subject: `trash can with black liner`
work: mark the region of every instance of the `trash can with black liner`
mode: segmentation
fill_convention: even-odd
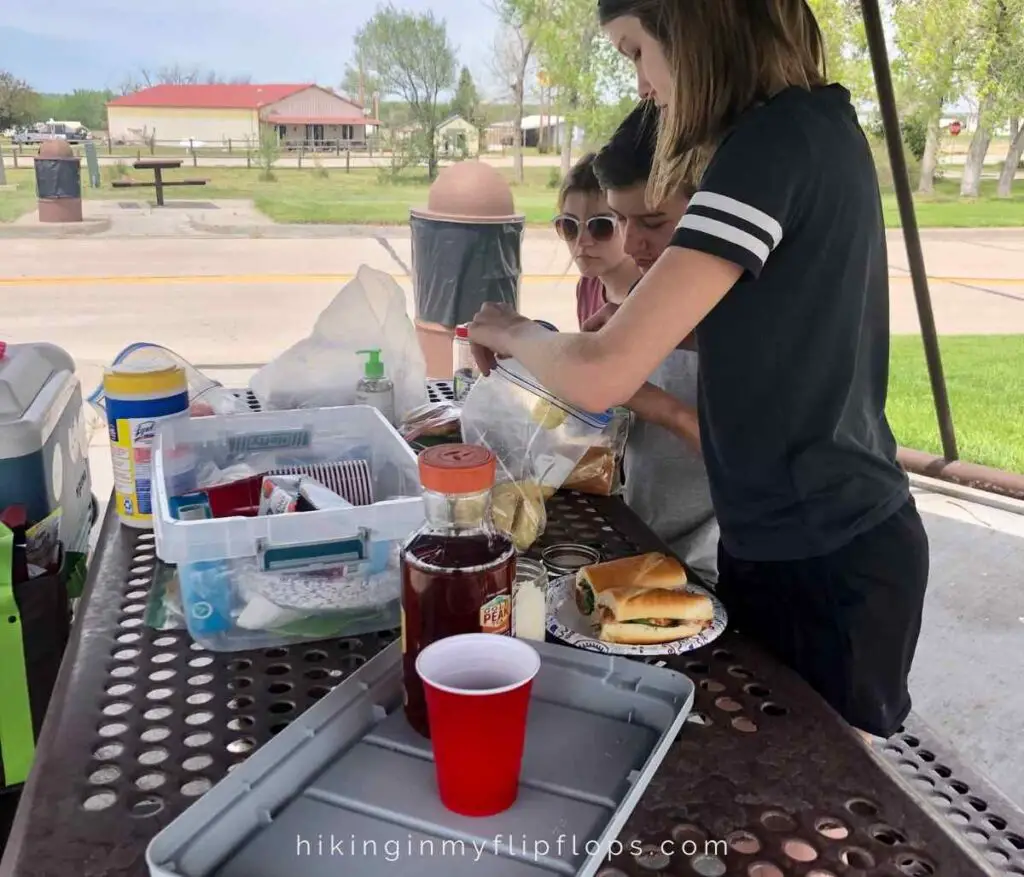
[[[81,174],[81,164],[66,141],[52,140],[43,143],[34,159],[38,206],[39,222],[82,222],[83,218]]]
[[[453,370],[452,345],[455,327],[472,319],[485,302],[506,303],[518,309],[522,238],[526,217],[516,214],[511,189],[500,173],[488,164],[464,161],[444,169],[431,186],[426,208],[410,210],[416,333],[426,362],[428,379],[451,380]]]

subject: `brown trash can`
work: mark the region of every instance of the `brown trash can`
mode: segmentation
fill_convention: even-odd
[[[456,325],[470,321],[485,302],[496,302],[518,307],[521,266],[521,242],[526,217],[516,214],[511,188],[502,175],[490,165],[476,161],[464,161],[443,169],[431,186],[426,207],[411,210],[412,261],[417,333],[430,380],[452,379],[452,342]]]
[[[61,140],[50,140],[43,143],[34,158],[39,222],[83,222],[81,174],[81,160],[75,156],[69,144]]]

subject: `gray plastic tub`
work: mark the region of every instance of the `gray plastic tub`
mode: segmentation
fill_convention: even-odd
[[[359,874],[532,877],[547,873],[591,877],[604,864],[620,831],[681,728],[693,704],[694,686],[684,674],[634,661],[545,643],[534,643],[543,662],[534,683],[518,802],[506,812],[487,818],[463,817],[445,810],[437,795],[430,744],[407,725],[402,708],[401,652],[397,642],[385,649],[214,787],[154,838],[145,853],[151,877],[333,877],[340,873]]]

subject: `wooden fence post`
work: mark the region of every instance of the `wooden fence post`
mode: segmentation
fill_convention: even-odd
[[[198,166],[197,160],[197,156],[195,150],[194,141],[192,137],[189,140],[193,161],[193,166],[196,167]]]
[[[302,162],[305,149],[305,140],[304,142],[300,143],[298,155],[298,168],[301,169],[302,167]]]
[[[351,149],[347,147],[346,152],[346,173],[350,172],[351,153]]]

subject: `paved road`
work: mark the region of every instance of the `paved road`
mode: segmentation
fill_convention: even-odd
[[[410,240],[399,232],[381,231],[379,238],[343,237],[330,239],[160,238],[0,239],[0,298],[5,314],[3,337],[8,342],[48,339],[67,348],[84,368],[96,371],[126,344],[144,338],[166,344],[195,362],[231,364],[264,361],[305,335],[338,288],[363,264],[395,274],[407,293],[412,313],[411,285],[405,271],[411,262]],[[970,241],[929,237],[926,256],[932,278],[931,289],[939,331],[950,334],[1024,333],[1024,234],[989,234]],[[524,276],[521,291],[521,309],[534,317],[546,319],[565,329],[573,328],[575,273],[561,244],[549,232],[528,230],[523,245]],[[898,334],[919,332],[913,292],[897,237],[891,250],[892,328]]]

